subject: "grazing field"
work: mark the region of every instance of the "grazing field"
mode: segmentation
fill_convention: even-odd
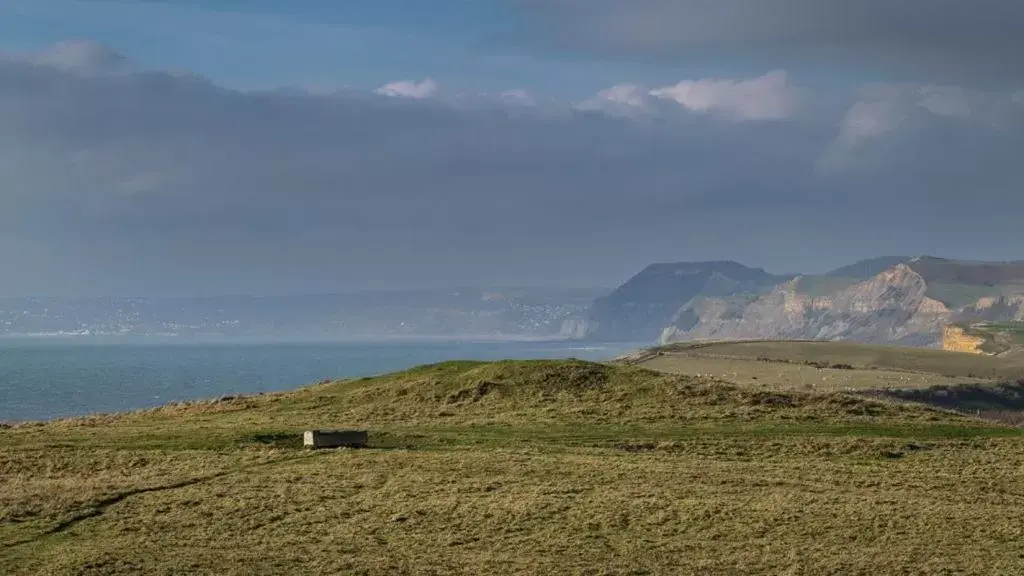
[[[787,389],[779,382],[763,388],[747,376],[676,374],[632,366],[571,361],[449,362],[376,378],[318,384],[292,392],[177,405],[141,412],[0,428],[0,574],[1015,574],[1024,570],[1024,430],[938,408],[823,389]],[[299,446],[302,429],[354,427],[370,430],[369,449],[308,451]]]
[[[761,360],[717,357],[711,356],[688,356],[667,354],[655,357],[643,363],[644,368],[668,372],[707,375],[747,386],[776,390],[811,390],[823,392],[899,388],[924,388],[943,385],[982,384],[992,382],[986,379],[944,376],[937,374],[880,369],[827,368],[796,362],[768,362]]]
[[[687,358],[715,358],[785,362],[809,365],[841,365],[864,369],[881,369],[937,375],[949,377],[1005,381],[1024,378],[1024,358],[1007,358],[920,348],[870,345],[842,342],[796,341],[746,341],[736,342],[682,343],[653,349],[641,355],[644,360],[655,358],[660,354],[681,362]]]

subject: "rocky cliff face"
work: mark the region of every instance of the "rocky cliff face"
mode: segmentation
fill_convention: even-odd
[[[980,337],[966,334],[965,330],[958,326],[949,325],[944,327],[942,337],[942,350],[975,354],[981,354],[985,353],[980,349],[985,340]]]
[[[948,323],[951,312],[944,304],[927,296],[928,286],[921,276],[905,264],[899,264],[872,278],[826,296],[813,297],[798,292],[799,279],[780,284],[767,294],[747,299],[712,298],[693,302],[678,311],[662,334],[661,342],[670,342],[699,339],[800,339],[845,340],[873,343],[894,343],[917,346],[938,346],[941,342],[943,327]]]
[[[976,322],[1007,321],[1024,321],[1024,294],[1011,294],[996,296],[988,296],[978,299],[975,303],[960,310],[957,319],[963,322],[969,321]]]

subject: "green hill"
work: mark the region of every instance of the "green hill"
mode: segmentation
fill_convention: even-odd
[[[840,391],[761,385],[756,381],[580,361],[448,362],[375,378],[323,383],[291,392],[172,405],[149,411],[0,427],[0,574],[398,574],[733,573],[1012,573],[1024,566],[1024,491],[1017,466],[1024,456],[1024,430],[938,408]],[[298,445],[302,430],[333,427],[368,429],[371,443],[367,449],[306,451]],[[763,361],[764,376],[785,363]]]

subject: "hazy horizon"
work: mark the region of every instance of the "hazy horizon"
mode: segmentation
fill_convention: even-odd
[[[82,301],[112,299],[119,300],[147,299],[154,300],[177,301],[226,299],[234,298],[247,299],[354,297],[373,295],[395,295],[455,294],[461,291],[518,291],[572,293],[604,295],[651,266],[685,264],[712,264],[721,262],[736,262],[733,260],[715,260],[665,261],[644,263],[627,275],[610,284],[590,286],[573,285],[426,285],[413,288],[405,288],[397,286],[386,286],[327,292],[308,292],[296,291],[288,292],[242,293],[202,293],[167,295],[113,294],[61,295],[20,294],[0,296],[0,300],[43,300]],[[834,266],[813,270],[775,270],[744,262],[735,263],[755,269],[762,269],[771,274],[782,277],[805,275],[824,275],[844,267],[875,259],[898,258],[915,258],[916,256],[885,255],[846,262],[837,262]],[[1004,260],[986,260],[950,259],[964,262],[985,263],[1022,263],[1024,259]],[[944,257],[928,254],[921,257]]]

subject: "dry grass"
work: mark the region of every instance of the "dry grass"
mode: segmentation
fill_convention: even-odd
[[[756,389],[705,378],[578,362],[512,362],[504,363],[447,363],[380,378],[319,385],[289,393],[174,406],[138,413],[0,429],[0,574],[1015,574],[1024,570],[1024,436],[1021,431],[934,409],[832,393]],[[305,428],[356,425],[371,430],[371,449],[307,452],[296,446],[297,432]]]

